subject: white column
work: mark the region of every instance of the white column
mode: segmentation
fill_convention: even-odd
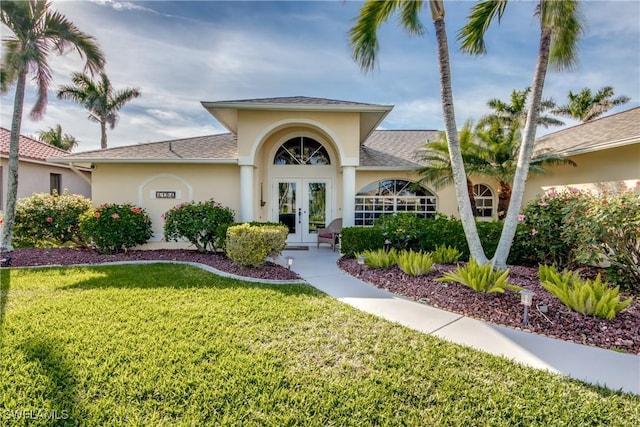
[[[253,165],[240,165],[240,222],[250,222],[254,220],[254,214],[253,210],[254,202],[253,193],[254,188],[253,171]]]
[[[349,227],[354,225],[356,184],[355,173],[355,166],[343,166],[342,170],[343,178],[342,187],[343,198],[342,207],[343,227]]]

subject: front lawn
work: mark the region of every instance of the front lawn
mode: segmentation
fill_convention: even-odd
[[[0,425],[250,425],[260,426],[309,425],[435,425],[572,425],[640,425],[640,397],[610,391],[539,371],[431,337],[362,313],[307,286],[253,284],[222,278],[186,265],[154,264],[150,265],[1,270]]]

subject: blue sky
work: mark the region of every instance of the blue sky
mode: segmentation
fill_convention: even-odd
[[[138,87],[143,95],[122,108],[117,128],[109,133],[109,147],[226,132],[224,128],[200,106],[200,101],[211,101],[284,96],[310,96],[396,106],[380,127],[386,129],[443,129],[434,31],[427,4],[421,18],[427,30],[424,36],[411,38],[399,28],[395,17],[382,27],[379,36],[381,47],[375,72],[363,73],[351,57],[348,34],[363,2],[347,1],[135,1],[93,0],[79,1],[53,0],[53,7],[63,13],[82,30],[96,37],[107,58],[106,70],[115,88]],[[491,28],[487,38],[488,54],[479,58],[459,53],[455,38],[474,2],[448,0],[446,21],[450,44],[456,113],[459,128],[466,119],[477,119],[487,112],[486,101],[492,98],[507,100],[512,90],[530,87],[536,58],[538,35],[533,1],[510,2],[502,23]],[[616,94],[631,96],[631,102],[613,112],[640,105],[640,1],[585,1],[582,8],[588,28],[580,44],[580,62],[573,71],[549,72],[544,94],[563,104],[568,92],[588,87],[594,90],[606,85],[614,86]],[[54,93],[60,85],[69,84],[70,73],[80,70],[82,64],[75,54],[52,59],[54,79],[45,118],[34,123],[27,114],[36,97],[32,88],[27,94],[22,134],[32,135],[60,123],[64,132],[74,135],[80,142],[79,151],[99,148],[99,125],[88,121],[84,109],[73,102],[57,100]],[[13,95],[12,91],[2,97],[1,126],[10,129]],[[538,131],[539,135],[559,128]],[[566,120],[567,126],[577,122]]]

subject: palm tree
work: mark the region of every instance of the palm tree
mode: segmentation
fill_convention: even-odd
[[[515,234],[518,221],[518,214],[521,207],[534,146],[536,132],[544,83],[549,65],[559,70],[572,67],[576,63],[577,53],[577,43],[583,31],[579,2],[575,0],[554,1],[550,0],[539,0],[536,10],[536,15],[540,21],[540,34],[538,54],[531,87],[531,98],[522,136],[522,143],[518,154],[517,167],[514,177],[511,197],[500,240],[494,256],[491,261],[494,266],[504,268]],[[480,0],[473,8],[467,24],[459,31],[458,38],[461,42],[461,50],[471,54],[480,55],[486,52],[484,37],[494,18],[502,19],[507,4],[507,0]]]
[[[69,86],[62,86],[58,92],[58,98],[71,100],[81,104],[88,110],[89,114],[88,119],[101,125],[101,149],[107,149],[107,137],[106,128],[108,124],[110,129],[114,129],[118,119],[118,111],[128,102],[142,95],[137,88],[128,88],[115,92],[107,75],[101,71],[99,81],[95,82],[87,75],[80,73],[75,73],[71,76],[73,85]]]
[[[61,126],[59,123],[56,127],[50,128],[46,131],[38,131],[38,139],[41,141],[64,150],[69,151],[73,150],[78,144],[78,140],[70,134],[65,134],[63,135]]]
[[[449,151],[449,146],[445,132],[441,132],[439,140],[426,143],[422,149],[416,152],[415,157],[418,162],[425,165],[417,170],[417,173],[421,175],[420,183],[425,182],[433,186],[436,190],[453,184],[454,179],[451,164],[451,157]],[[481,160],[477,153],[478,146],[473,128],[473,124],[470,120],[465,123],[458,136],[466,173],[472,173],[475,171],[474,167]],[[469,176],[466,177],[467,192],[474,215],[477,213],[475,203],[473,183]]]
[[[531,91],[530,87],[522,91],[512,90],[510,101],[506,102],[496,98],[488,100],[487,105],[494,111],[486,115],[479,120],[478,125],[481,126],[497,120],[501,121],[506,126],[511,126],[514,121],[518,123],[521,128],[523,127],[528,113],[527,106],[527,100]],[[555,102],[551,99],[542,99],[539,108],[538,126],[542,126],[546,128],[550,126],[563,126],[564,122],[548,115],[543,115],[544,112],[554,109],[556,107]]]
[[[614,89],[610,86],[604,86],[597,91],[594,96],[589,88],[585,88],[575,94],[570,91],[568,95],[569,103],[565,105],[559,106],[552,111],[555,114],[580,120],[583,123],[596,119],[612,108],[629,102],[630,98],[626,96],[621,96],[614,98]]]
[[[46,0],[2,0],[0,15],[1,23],[12,33],[3,35],[3,45],[4,51],[0,76],[1,88],[3,92],[7,91],[10,85],[16,84],[11,130],[8,169],[8,180],[7,201],[0,250],[11,251],[18,183],[18,152],[27,74],[33,71],[38,93],[36,103],[30,112],[33,119],[41,118],[45,111],[47,100],[47,93],[51,80],[52,72],[48,64],[49,55],[52,51],[60,55],[75,49],[85,60],[85,69],[90,72],[97,72],[104,67],[104,56],[92,37],[81,31],[63,15],[56,11],[50,10],[50,2]]]
[[[500,120],[495,119],[493,123],[477,128],[475,135],[479,143],[475,150],[475,162],[474,173],[494,179],[498,184],[498,219],[502,220],[506,217],[509,207],[512,194],[512,183],[515,177],[518,166],[517,161],[522,140],[520,126],[516,123],[508,127],[504,126]],[[558,154],[544,152],[532,158],[529,167],[529,174],[542,174],[546,172],[544,166],[555,165],[568,165],[577,166],[574,162]]]
[[[440,0],[430,0],[429,4],[434,25],[437,44],[441,94],[445,131],[451,163],[453,179],[460,216],[471,256],[483,264],[488,261],[485,255],[479,238],[467,188],[467,179],[456,124],[452,91],[448,40],[446,31],[444,2]],[[353,51],[353,56],[363,70],[368,71],[373,69],[379,49],[377,30],[395,12],[399,13],[401,26],[411,35],[420,35],[424,33],[424,28],[419,19],[419,12],[424,2],[385,0],[387,1],[367,0],[361,8],[354,27],[350,31],[350,41]]]

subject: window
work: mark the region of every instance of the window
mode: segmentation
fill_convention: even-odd
[[[61,174],[50,173],[50,194],[61,194]]]
[[[305,137],[296,137],[288,140],[281,146],[276,153],[274,160],[274,165],[329,165],[330,161],[328,153],[321,143],[311,138]]]
[[[491,188],[486,185],[482,184],[475,184],[474,187],[474,196],[476,207],[476,215],[479,217],[493,217],[493,209],[494,205],[493,194]]]
[[[355,199],[355,225],[368,226],[373,225],[374,220],[384,214],[391,214],[399,212],[414,212],[417,216],[425,218],[433,216],[437,208],[437,199],[435,194],[416,183],[404,180],[388,179],[390,180],[381,180],[368,185],[358,192]]]

